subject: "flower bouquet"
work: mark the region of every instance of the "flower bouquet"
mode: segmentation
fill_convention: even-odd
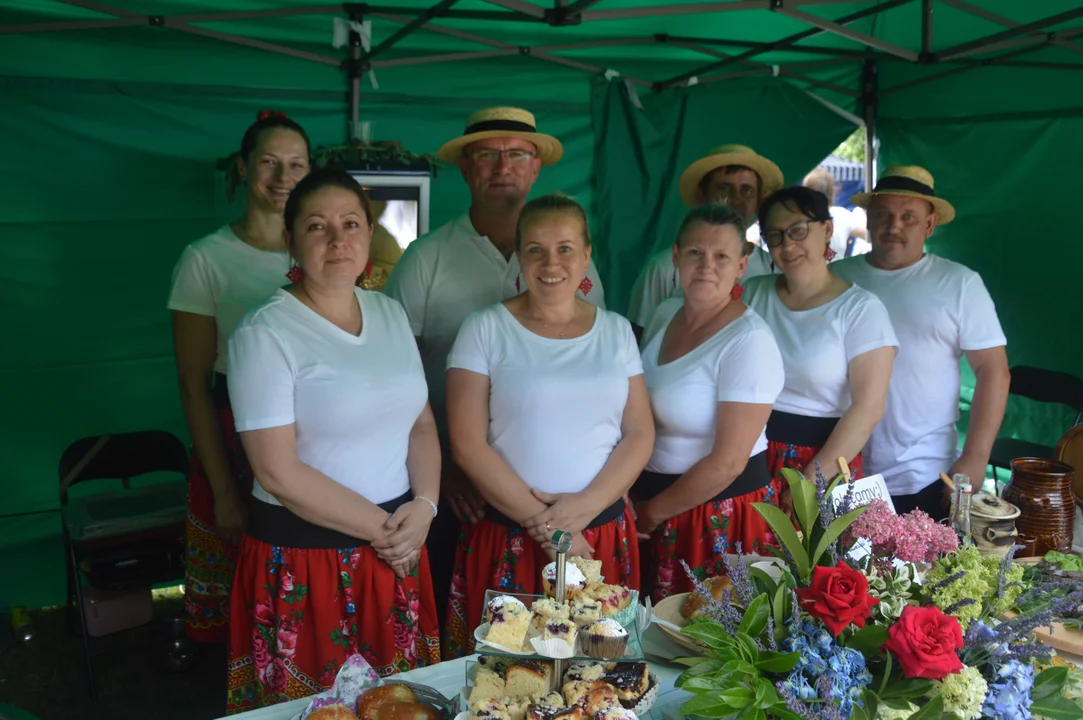
[[[897,517],[883,504],[853,508],[852,485],[837,504],[831,498],[841,477],[829,482],[818,472],[815,483],[794,470],[785,470],[798,527],[776,506],[760,502],[754,505],[781,543],[773,551],[786,568],[778,580],[742,561],[726,562],[732,588],[717,602],[685,565],[697,591],[704,595],[706,616],[692,620],[682,631],[707,646],[704,656],[677,660],[687,666],[675,684],[694,695],[682,708],[683,715],[717,718],[922,719],[933,718],[1023,720],[1033,717],[1080,720],[1083,706],[1066,696],[1068,666],[1048,666],[1053,650],[1030,637],[1031,631],[1057,618],[1083,613],[1083,584],[1069,580],[1023,586],[1023,568],[1007,558],[983,557],[967,539],[961,544],[951,529],[936,524],[920,511]],[[1000,623],[999,619],[1006,610],[1039,607]],[[852,550],[871,545],[871,552],[855,562]],[[912,563],[928,567],[922,578]]]

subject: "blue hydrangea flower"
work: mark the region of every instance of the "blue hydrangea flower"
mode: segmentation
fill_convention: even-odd
[[[995,682],[989,682],[989,690],[982,708],[982,716],[997,720],[1030,720],[1032,716],[1029,709],[1032,703],[1031,690],[1033,686],[1034,670],[1033,666],[1015,660],[1011,660],[995,668]]]

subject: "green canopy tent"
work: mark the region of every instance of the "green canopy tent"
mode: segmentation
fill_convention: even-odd
[[[75,0],[9,0],[0,7],[0,134],[5,171],[0,178],[0,297],[9,329],[0,368],[5,393],[0,488],[0,565],[5,577],[28,580],[0,583],[0,599],[36,606],[61,600],[63,581],[57,517],[56,460],[71,441],[92,434],[161,427],[186,437],[174,377],[166,298],[172,266],[184,246],[241,211],[227,202],[217,160],[230,154],[260,107],[281,109],[304,124],[316,145],[336,145],[361,132],[427,154],[461,131],[466,114],[481,106],[514,103],[535,111],[541,128],[565,141],[565,159],[543,173],[536,192],[559,190],[576,196],[592,214],[598,258],[611,306],[621,311],[642,259],[666,243],[682,212],[675,179],[686,164],[721,141],[747,143],[778,162],[794,183],[862,122],[879,137],[879,162],[921,163],[936,175],[938,191],[957,205],[959,220],[935,234],[931,249],[979,270],[997,302],[1010,342],[1010,361],[1083,374],[1075,316],[1081,307],[1073,280],[1080,252],[1062,237],[1074,219],[1070,198],[1083,157],[1083,29],[1080,3],[940,0],[740,0],[670,3],[659,0],[443,0],[391,0],[378,4],[320,5],[302,0],[119,0],[113,6]],[[1004,430],[1052,443],[1068,423],[1067,412],[1012,402]],[[431,223],[439,226],[465,209],[469,195],[452,168],[434,183]],[[347,42],[335,48],[336,25]]]

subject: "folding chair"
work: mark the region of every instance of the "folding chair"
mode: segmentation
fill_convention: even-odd
[[[182,483],[163,483],[132,488],[130,479],[157,472],[187,473],[188,459],[185,445],[175,436],[165,431],[145,431],[122,434],[88,437],[71,444],[62,454],[58,469],[63,541],[65,547],[67,574],[67,607],[69,626],[78,628],[82,637],[87,682],[92,701],[98,700],[92,658],[91,651],[82,578],[90,587],[106,590],[122,590],[149,586],[183,578],[185,557],[184,530],[186,507],[186,485]],[[120,492],[84,494],[69,498],[69,489],[76,484],[91,480],[119,480],[124,487]]]
[[[1025,366],[1011,367],[1010,394],[1045,403],[1056,403],[1067,406],[1077,414],[1072,425],[1078,425],[1083,414],[1083,380],[1067,373]],[[994,443],[990,458],[990,464],[994,470],[994,477],[998,468],[1010,470],[1012,460],[1023,457],[1055,458],[1055,448],[1023,439],[1011,438],[998,438]]]

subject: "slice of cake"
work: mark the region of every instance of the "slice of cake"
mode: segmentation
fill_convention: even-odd
[[[520,650],[523,646],[529,628],[532,615],[524,606],[507,603],[493,613],[493,618],[485,638],[486,642],[513,650]]]
[[[638,720],[637,715],[630,710],[622,707],[613,707],[598,713],[594,716],[593,720]]]
[[[505,656],[487,655],[480,655],[477,661],[478,667],[488,669],[502,677],[505,675],[508,666],[513,661]]]
[[[532,623],[532,628],[540,633],[546,622],[553,620],[566,622],[570,620],[570,608],[568,604],[557,603],[555,599],[546,597],[532,602],[531,610],[533,614]]]
[[[573,648],[577,629],[576,625],[569,620],[557,620],[553,619],[547,621],[543,627],[541,635],[541,640],[561,640]]]
[[[589,715],[596,716],[600,713],[608,711],[614,708],[623,709],[614,687],[604,682],[595,681],[592,685],[582,706]]]
[[[476,701],[471,701],[469,713],[470,720],[511,720],[510,716],[505,705],[497,699],[483,699]]]
[[[574,564],[583,574],[587,583],[594,582],[602,582],[603,578],[601,574],[602,561],[593,559],[571,556],[567,558],[569,562]]]
[[[509,665],[505,678],[505,695],[514,700],[528,701],[548,694],[553,670],[553,663],[537,660],[524,660]]]
[[[509,698],[505,698],[501,701],[506,705],[510,720],[525,720],[529,703],[525,701],[514,700]]]
[[[516,598],[511,596],[504,595],[492,598],[488,603],[486,607],[486,614],[485,621],[492,623],[493,617],[499,610],[507,605],[517,605],[526,610],[526,605]]]
[[[485,668],[479,667],[476,672],[469,698],[471,702],[483,699],[498,699],[504,697],[506,693],[505,688],[505,680],[499,675],[491,670]]]
[[[584,626],[602,618],[602,607],[600,602],[583,594],[581,594],[572,601],[570,610],[570,616],[573,622],[578,626]]]
[[[616,663],[614,668],[606,673],[603,680],[611,685],[616,689],[618,697],[625,708],[633,708],[647,692],[650,686],[649,670],[647,664],[642,662]]]
[[[581,681],[591,681],[603,679],[606,671],[604,667],[601,663],[580,660],[572,662],[565,673],[564,682]]]
[[[628,607],[631,601],[631,593],[627,588],[601,583],[590,583],[584,589],[583,593],[601,604],[603,616],[611,616]]]

